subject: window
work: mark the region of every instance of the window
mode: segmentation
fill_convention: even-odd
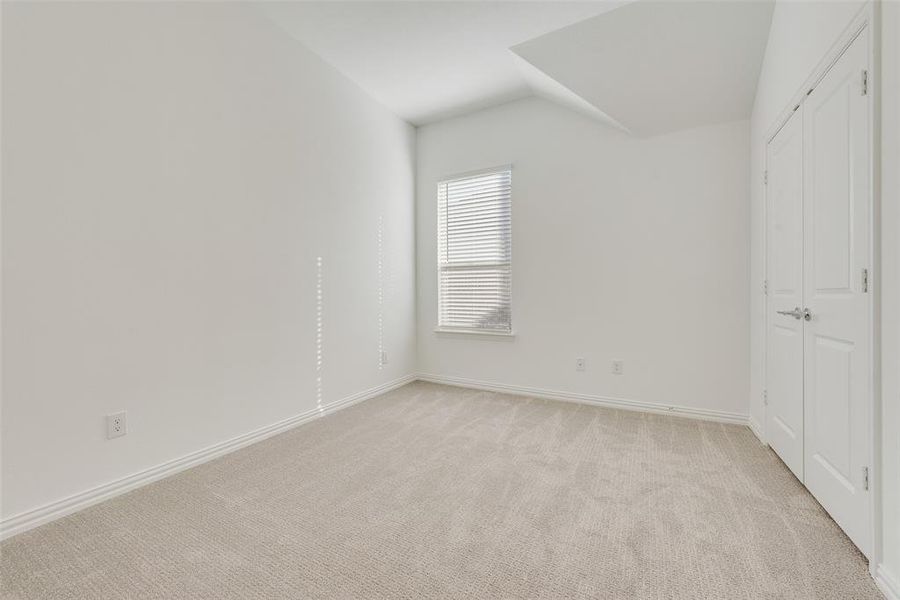
[[[511,167],[504,167],[442,181],[438,185],[438,228],[439,330],[477,332],[507,334],[511,333]]]

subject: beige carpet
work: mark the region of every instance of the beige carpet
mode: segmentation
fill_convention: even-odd
[[[154,598],[158,599],[443,598],[672,598],[859,599],[880,597],[867,573],[863,557],[775,456],[742,427],[416,383],[3,542],[1,598],[80,599]]]

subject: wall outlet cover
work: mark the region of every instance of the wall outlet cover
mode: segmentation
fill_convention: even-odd
[[[126,411],[123,411],[118,413],[107,415],[106,419],[107,429],[107,439],[112,439],[126,435],[127,431]]]

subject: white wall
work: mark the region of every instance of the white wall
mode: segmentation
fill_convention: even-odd
[[[329,403],[414,371],[414,131],[252,9],[229,4],[3,3],[3,345],[2,516],[6,518],[316,408],[316,256],[324,257],[324,403]],[[383,220],[385,267],[384,338],[390,364],[378,369],[378,222]],[[105,440],[104,414],[127,409],[130,433],[114,441]]]
[[[634,138],[541,99],[529,99],[419,128],[417,195],[418,343],[419,372],[441,376],[741,414],[747,414],[748,372],[748,123],[740,122],[686,131],[644,140]],[[512,340],[436,333],[436,184],[443,176],[512,162],[513,166],[513,326],[517,335]],[[611,360],[624,360],[624,376],[610,374]],[[587,371],[575,372],[575,357],[586,358]]]

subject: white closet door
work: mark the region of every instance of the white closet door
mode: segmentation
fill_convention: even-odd
[[[803,322],[801,318],[802,288],[803,212],[802,208],[803,164],[802,106],[790,118],[768,145],[767,150],[767,262],[768,284],[767,307],[767,386],[766,437],[769,444],[799,479],[803,481]]]
[[[805,323],[804,366],[805,423],[804,484],[864,553],[871,552],[870,506],[866,490],[866,475],[870,457],[870,318],[863,274],[870,254],[869,223],[870,173],[869,104],[863,75],[868,66],[867,29],[851,45],[806,100],[803,118],[804,144],[804,299],[812,317]]]

